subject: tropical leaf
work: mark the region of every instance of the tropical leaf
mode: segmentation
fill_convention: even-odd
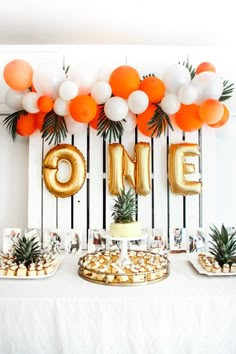
[[[119,121],[113,121],[109,119],[106,115],[104,111],[104,105],[102,105],[98,119],[98,130],[97,135],[102,137],[105,140],[109,139],[108,140],[110,144],[113,141],[119,141],[120,137],[123,135],[124,129],[122,123]]]
[[[232,94],[234,90],[234,85],[233,83],[229,84],[228,81],[229,80],[224,80],[223,83],[223,91],[221,97],[220,96],[219,101],[223,102],[224,101],[230,98],[231,98]]]
[[[6,128],[11,136],[14,142],[16,138],[17,137],[17,133],[16,129],[17,125],[17,122],[20,117],[20,115],[27,115],[28,113],[28,112],[24,110],[20,110],[20,111],[15,112],[8,116],[3,120],[3,124],[7,127]]]
[[[48,113],[45,117],[41,132],[42,132],[42,138],[46,140],[47,141],[48,141],[49,146],[53,141],[54,145],[60,144],[67,136],[67,132],[68,132],[65,120],[63,116],[61,116],[57,115],[52,109],[52,111]]]
[[[196,73],[196,69],[190,64],[188,58],[187,61],[184,61],[181,63],[182,62],[178,62],[178,64],[182,64],[184,66],[189,70],[191,78],[191,80],[195,77]]]
[[[149,122],[148,121],[148,126],[149,126],[148,130],[151,130],[151,136],[156,138],[161,136],[162,132],[164,132],[165,131],[167,126],[169,126],[173,132],[173,130],[174,130],[169,117],[162,109],[158,104],[155,104],[156,108],[156,109],[153,116]]]

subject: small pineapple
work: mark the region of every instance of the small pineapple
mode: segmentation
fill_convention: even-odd
[[[112,209],[113,210],[112,215],[112,217],[115,223],[128,223],[133,222],[133,219],[136,213],[137,207],[135,195],[135,194],[130,188],[127,193],[124,189],[123,189],[118,197],[114,201],[116,202],[115,203]]]
[[[236,256],[236,240],[235,236],[236,232],[230,235],[224,225],[222,223],[221,232],[215,225],[211,228],[210,228],[212,232],[210,235],[212,239],[213,240],[208,242],[212,245],[209,249],[209,252],[213,255],[214,255],[216,259],[221,267],[225,264],[231,264],[235,261],[234,257]]]
[[[41,255],[41,251],[40,247],[39,242],[37,239],[37,237],[27,238],[24,235],[21,239],[20,237],[17,242],[13,245],[12,249],[12,253],[14,261],[18,264],[23,263],[26,267],[30,265],[31,263],[35,263],[40,256]]]

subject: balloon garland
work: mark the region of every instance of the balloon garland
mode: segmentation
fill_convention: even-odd
[[[57,145],[66,138],[68,131],[73,134],[78,132],[76,125],[80,123],[90,125],[103,139],[116,142],[123,134],[125,129],[130,133],[135,127],[145,135],[152,137],[158,137],[166,131],[167,125],[173,130],[171,116],[175,114],[175,122],[180,129],[186,132],[198,130],[204,123],[213,128],[218,128],[226,124],[229,119],[229,110],[222,102],[230,98],[234,89],[234,85],[223,79],[217,73],[213,64],[206,62],[200,63],[196,70],[187,62],[170,65],[163,73],[162,79],[150,74],[141,79],[137,69],[127,65],[117,67],[111,72],[109,80],[96,81],[95,72],[87,80],[83,74],[82,70],[68,67],[66,70],[51,64],[44,63],[33,69],[30,64],[23,60],[17,59],[8,63],[4,68],[3,75],[5,81],[9,87],[5,97],[6,103],[14,112],[4,119],[4,123],[14,141],[17,135],[31,136],[38,128],[41,132],[43,137],[48,143]]]

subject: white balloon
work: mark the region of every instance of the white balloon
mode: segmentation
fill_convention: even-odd
[[[198,96],[196,102],[196,104],[200,105],[203,102],[208,99],[214,99],[218,100],[220,97],[223,91],[223,81],[221,77],[217,74],[213,72],[202,72],[194,77],[192,81],[192,85],[194,86],[197,91]]]
[[[175,114],[180,108],[181,104],[176,95],[172,94],[167,94],[162,100],[160,105],[163,111],[167,114]]]
[[[196,88],[191,84],[187,84],[179,89],[177,97],[180,102],[186,105],[189,105],[193,103],[197,100],[197,96],[198,96]]]
[[[73,99],[74,98],[78,95],[78,87],[76,83],[72,81],[65,81],[60,85],[59,92],[60,97],[64,100],[68,100],[68,101]]]
[[[177,94],[178,90],[183,86],[187,84],[191,81],[191,76],[189,71],[186,67],[181,64],[173,64],[166,69],[163,75],[162,81],[164,82],[166,89],[168,92]]]
[[[149,103],[149,99],[146,93],[140,90],[136,90],[131,93],[128,98],[128,106],[131,111],[136,114],[140,114],[144,112],[147,108]]]
[[[136,114],[130,111],[129,111],[127,115],[122,122],[121,121],[125,133],[133,133],[136,127],[137,123]]]
[[[123,119],[127,116],[128,112],[128,106],[126,100],[120,97],[115,96],[110,98],[106,101],[106,102],[104,106],[104,111],[107,117],[111,120],[115,121],[119,121]]]
[[[74,81],[78,86],[79,90],[78,94],[80,95],[82,94],[86,94],[90,93],[93,86],[97,81],[98,77],[98,71],[95,65],[91,63],[83,62],[79,62],[81,63],[72,64],[69,69],[68,72],[68,79]]]
[[[66,77],[65,73],[61,67],[55,65],[55,63],[43,63],[36,67],[36,68],[33,73],[33,84],[37,92],[41,95],[45,95],[51,97],[55,100],[59,95],[59,88],[61,84],[65,81]]]
[[[5,96],[5,101],[8,107],[9,107],[14,110],[18,111],[23,109],[22,102],[22,100],[25,94],[29,92],[28,90],[22,91],[16,91],[12,89],[8,89]]]
[[[98,82],[94,84],[91,90],[91,95],[97,104],[103,104],[111,97],[112,93],[112,89],[108,82],[104,81],[98,81]]]
[[[60,116],[64,116],[68,114],[68,110],[69,102],[64,100],[60,98],[57,98],[54,103],[54,107],[53,108],[55,113]]]
[[[22,107],[29,113],[37,113],[41,110],[39,110],[37,102],[40,96],[38,93],[34,92],[27,92],[22,99]]]

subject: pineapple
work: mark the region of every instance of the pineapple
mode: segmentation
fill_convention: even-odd
[[[212,228],[210,228],[212,232],[210,235],[212,239],[213,240],[208,242],[213,246],[209,247],[209,252],[213,255],[214,255],[216,259],[221,267],[225,264],[231,264],[235,261],[234,257],[236,256],[236,238],[234,237],[236,232],[235,232],[231,235],[230,236],[228,232],[224,225],[222,223],[221,231],[215,226]]]
[[[116,237],[135,237],[141,235],[141,226],[138,221],[134,221],[134,217],[136,213],[137,207],[135,194],[130,188],[128,191],[122,190],[115,201],[113,208],[112,217],[114,222],[110,224],[110,232],[111,236]]]
[[[133,222],[133,219],[136,213],[137,208],[136,205],[136,201],[135,194],[130,188],[127,194],[123,188],[120,195],[115,199],[115,203],[113,207],[112,217],[115,223],[128,223]]]
[[[12,253],[14,260],[17,264],[23,263],[26,267],[30,265],[31,263],[35,263],[40,256],[41,255],[41,251],[39,243],[39,241],[35,239],[38,237],[26,238],[24,235],[23,238],[19,238],[19,240],[13,245],[12,249]]]

